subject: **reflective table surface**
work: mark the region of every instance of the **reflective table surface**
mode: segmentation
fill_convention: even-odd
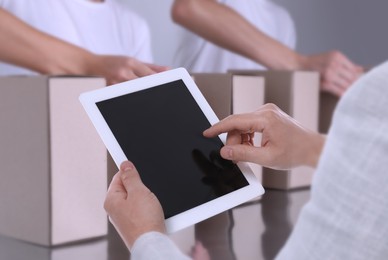
[[[248,260],[273,259],[284,244],[293,228],[302,207],[308,201],[310,194],[309,188],[291,191],[267,190],[261,199],[250,202],[206,220],[194,226],[185,229],[170,236],[184,253],[191,254],[196,244],[199,240],[204,247],[196,247],[197,259],[206,260],[202,255],[206,255],[215,260]],[[68,260],[72,259],[93,260],[130,260],[130,254],[114,229],[110,225],[108,236],[80,243],[48,248],[5,237],[0,235],[0,260]]]

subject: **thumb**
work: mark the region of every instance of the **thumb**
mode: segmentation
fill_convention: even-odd
[[[235,161],[251,162],[254,163],[261,164],[261,158],[263,158],[264,153],[263,148],[259,147],[252,146],[240,144],[236,145],[227,145],[222,148],[220,152],[221,156],[225,159]]]
[[[143,184],[142,182],[139,174],[133,163],[129,161],[124,161],[120,166],[120,175],[122,183],[127,192],[134,188],[135,187]]]

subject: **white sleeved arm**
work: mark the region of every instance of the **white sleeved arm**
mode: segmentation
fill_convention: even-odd
[[[353,85],[342,99],[337,107],[332,124],[313,182],[310,201],[303,209],[296,225],[285,246],[276,259],[298,260],[309,259],[387,259],[388,253],[388,112],[388,63],[384,63],[363,77]]]
[[[158,232],[150,232],[145,234],[144,234],[137,239],[131,249],[131,260],[190,260],[191,258],[182,253],[176,245],[171,241],[169,237],[165,235]]]

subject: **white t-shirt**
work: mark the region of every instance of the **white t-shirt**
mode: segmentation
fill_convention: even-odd
[[[125,5],[116,0],[106,0],[100,3],[84,0],[0,0],[0,7],[13,14],[32,26],[44,32],[61,39],[86,49],[96,54],[119,55],[131,56],[145,62],[152,62],[149,28],[145,20],[131,10]],[[35,73],[26,69],[3,63],[0,63],[0,75],[35,74]]]
[[[251,60],[220,47],[210,42],[187,30],[183,30],[179,35],[179,42],[174,62],[174,66],[178,67],[182,66],[193,72],[225,72],[229,69],[265,69],[263,66]],[[268,0],[224,0],[219,2],[228,6],[233,9],[261,31],[289,47],[294,50],[296,42],[295,30],[293,21],[288,12],[283,8]]]

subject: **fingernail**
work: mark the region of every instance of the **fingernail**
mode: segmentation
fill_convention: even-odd
[[[126,161],[122,163],[121,168],[124,172],[126,172],[131,170],[135,167],[134,166],[131,162],[128,161]]]
[[[233,157],[232,158],[233,154],[233,150],[231,148],[225,147],[224,148],[224,154],[226,158],[224,159],[232,159]]]

